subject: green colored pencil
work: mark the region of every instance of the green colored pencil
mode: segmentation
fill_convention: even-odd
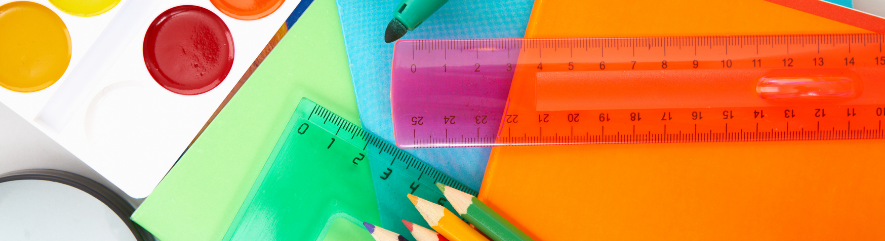
[[[482,202],[476,197],[440,183],[435,183],[440,189],[459,215],[472,224],[484,234],[493,240],[498,241],[508,241],[533,240],[527,235]]]

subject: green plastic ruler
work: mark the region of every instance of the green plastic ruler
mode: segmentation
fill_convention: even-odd
[[[368,163],[352,164],[350,158],[360,154],[362,150],[349,145],[327,145],[324,141],[335,137],[302,117],[295,115],[289,122],[281,137],[227,231],[224,240],[317,240],[325,236],[329,232],[335,232],[333,225],[343,219],[359,224],[366,222],[378,221],[378,210],[372,185]],[[358,236],[349,239],[355,240]]]
[[[225,240],[245,240],[273,238],[279,240],[314,240],[327,234],[332,223],[341,218],[357,223],[364,221],[377,224],[379,211],[381,226],[412,239],[410,233],[400,221],[404,219],[428,226],[405,195],[410,193],[429,200],[434,200],[454,210],[434,183],[439,182],[474,195],[475,191],[449,177],[392,145],[385,142],[310,100],[303,98],[297,107],[283,134],[265,165],[225,236]]]

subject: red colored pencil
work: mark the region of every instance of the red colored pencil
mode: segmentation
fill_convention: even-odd
[[[449,241],[445,237],[432,230],[405,220],[402,221],[416,239],[418,241]]]

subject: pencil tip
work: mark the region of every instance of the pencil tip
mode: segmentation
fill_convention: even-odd
[[[437,182],[436,185],[440,190],[440,191],[445,192],[445,185],[441,183]]]
[[[407,228],[410,232],[413,231],[413,224],[410,222],[403,219],[402,221]]]
[[[418,197],[411,194],[407,194],[407,196],[409,199],[413,204],[413,205],[417,205],[417,203]]]
[[[375,226],[367,222],[364,222],[363,224],[370,233],[373,233],[375,228]]]
[[[389,23],[385,31],[384,39],[386,43],[390,43],[397,40],[406,34],[407,29],[401,22],[394,18]]]

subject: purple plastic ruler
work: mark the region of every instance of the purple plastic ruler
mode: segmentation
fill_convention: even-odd
[[[392,111],[396,144],[401,148],[417,148],[471,146],[486,146],[495,140],[508,95],[519,51],[520,40],[406,40],[397,42],[393,56],[391,92]]]

